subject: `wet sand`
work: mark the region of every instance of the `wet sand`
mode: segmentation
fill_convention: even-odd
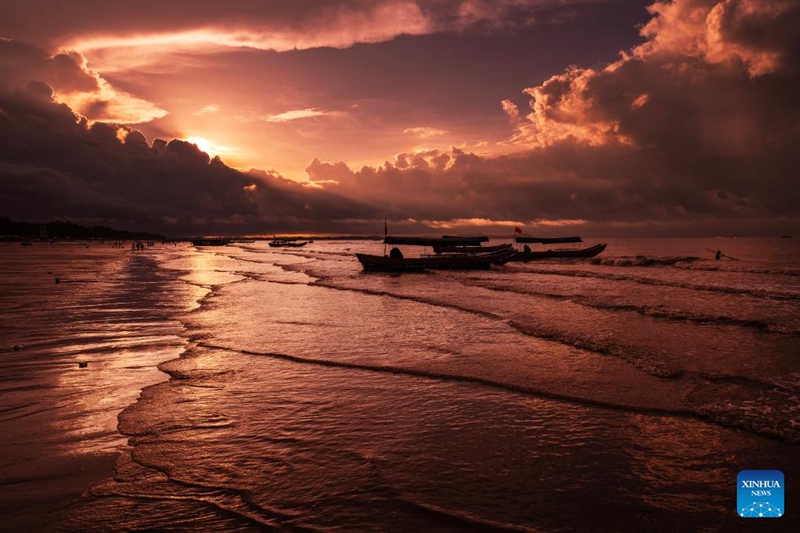
[[[1,379],[0,420],[16,440],[1,445],[3,481],[3,528],[55,531],[159,530],[170,529],[244,531],[267,529],[464,531],[502,529],[528,531],[737,530],[796,528],[798,515],[791,512],[776,522],[754,524],[736,517],[735,475],[743,468],[776,468],[797,480],[795,337],[800,278],[781,263],[744,265],[749,270],[719,271],[697,259],[608,257],[598,263],[522,265],[480,273],[429,273],[412,276],[362,275],[349,248],[370,243],[324,243],[297,251],[273,251],[261,245],[112,254],[75,249],[62,257],[72,270],[57,287],[52,284],[54,257],[30,255],[5,277],[18,279],[0,293],[4,322],[14,327],[0,333],[1,347],[20,342],[24,350],[2,353],[15,374]],[[797,492],[787,491],[787,508],[797,508]],[[770,409],[752,410],[753,399]],[[753,357],[764,364],[739,364]]]
[[[127,447],[127,438],[119,433],[117,416],[123,408],[135,402],[143,387],[167,379],[156,364],[177,357],[182,350],[181,325],[169,315],[191,300],[190,287],[174,282],[158,269],[154,250],[135,254],[126,249],[115,249],[106,244],[60,243],[25,247],[2,245],[4,260],[0,269],[0,356],[3,360],[0,375],[0,425],[3,435],[0,445],[0,529],[10,531],[32,530],[52,512],[68,504],[95,484],[112,476],[119,453]]]

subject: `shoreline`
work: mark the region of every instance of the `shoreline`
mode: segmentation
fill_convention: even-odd
[[[2,273],[7,290],[2,301],[19,316],[0,337],[1,347],[18,346],[19,350],[5,354],[6,377],[0,378],[0,421],[5,422],[6,441],[0,445],[0,513],[3,517],[0,531],[30,530],[39,528],[95,486],[115,476],[115,464],[128,449],[128,438],[118,430],[118,416],[123,409],[137,401],[145,387],[170,379],[157,365],[175,358],[184,350],[185,338],[180,335],[181,324],[158,308],[166,304],[164,294],[180,292],[180,281],[159,267],[160,258],[150,253],[132,254],[125,250],[77,245],[33,249],[14,254]],[[65,283],[53,284],[52,277],[57,273]],[[26,318],[26,314],[37,314],[35,319]]]

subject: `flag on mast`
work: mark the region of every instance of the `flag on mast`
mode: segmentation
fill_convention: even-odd
[[[519,227],[515,227],[514,230],[515,234],[521,234],[522,232],[522,231]]]

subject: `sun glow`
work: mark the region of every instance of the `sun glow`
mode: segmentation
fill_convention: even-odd
[[[234,152],[232,148],[214,143],[214,142],[198,136],[185,137],[185,141],[196,145],[199,149],[213,157],[213,156],[230,154]]]

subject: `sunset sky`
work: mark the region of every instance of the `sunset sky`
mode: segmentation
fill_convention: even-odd
[[[349,0],[249,0],[116,3],[84,0],[0,0],[0,178],[3,187],[0,214],[30,221],[56,218],[177,234],[271,233],[275,231],[381,233],[384,216],[403,232],[435,232],[443,228],[503,232],[516,225],[538,234],[653,235],[782,234],[800,229],[800,102],[800,3],[795,0]]]

